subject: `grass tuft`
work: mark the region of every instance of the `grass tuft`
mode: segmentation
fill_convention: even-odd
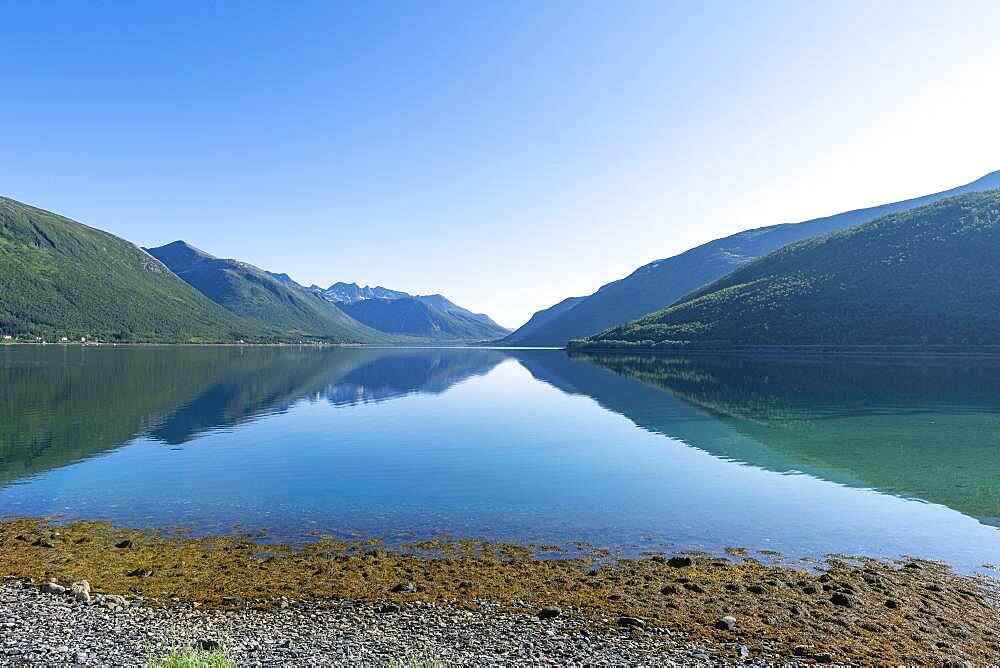
[[[416,655],[399,659],[395,659],[386,664],[385,668],[445,668],[446,664],[440,659],[434,656]]]
[[[235,668],[235,664],[230,660],[225,650],[208,651],[193,649],[176,649],[164,658],[151,660],[148,664],[149,668]]]

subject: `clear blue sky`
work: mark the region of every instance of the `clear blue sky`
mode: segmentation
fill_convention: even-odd
[[[951,187],[1000,168],[1000,2],[878,2],[698,3],[549,1],[360,3],[322,2],[25,2],[0,2],[0,193],[50,209],[149,246],[182,238],[214,254],[246,260],[309,284],[355,281],[421,293],[440,292],[511,327],[565,296],[585,294],[649,261],[749,227],[799,220]]]

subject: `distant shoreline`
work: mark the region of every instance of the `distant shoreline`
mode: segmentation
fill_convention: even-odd
[[[763,345],[710,348],[706,347],[642,347],[590,346],[567,346],[565,350],[572,355],[581,355],[593,353],[606,354],[647,354],[669,356],[740,356],[764,358],[790,358],[796,354],[805,358],[826,356],[837,357],[859,357],[866,358],[879,357],[1000,357],[1000,346],[938,345],[847,345],[803,344],[799,345]]]
[[[44,342],[20,341],[0,341],[0,346],[24,346],[45,347],[56,346],[85,348],[168,347],[340,348],[363,349],[458,349],[483,350],[562,350],[575,357],[582,357],[590,354],[625,355],[636,354],[681,357],[688,356],[711,357],[746,357],[781,360],[802,359],[806,360],[825,357],[870,359],[885,358],[995,358],[1000,359],[1000,346],[931,345],[919,346],[855,345],[851,346],[818,344],[738,346],[722,348],[683,347],[547,346],[509,346],[478,343],[392,343],[284,342],[90,342],[68,341]]]
[[[0,341],[0,346],[27,346],[44,347],[57,346],[86,348],[131,347],[164,347],[173,346],[196,347],[280,347],[284,348],[297,347],[332,348],[403,349],[462,349],[485,350],[565,350],[560,347],[526,346],[500,346],[471,343],[457,343],[453,344],[443,343],[402,343],[394,344],[386,343],[376,344],[354,343],[316,342],[295,343],[219,342],[92,342],[66,341],[58,342]]]

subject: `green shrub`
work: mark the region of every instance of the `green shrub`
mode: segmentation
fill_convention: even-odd
[[[179,649],[172,652],[164,658],[152,660],[148,664],[150,668],[235,668],[235,664],[230,660],[224,649],[208,651],[193,649]]]

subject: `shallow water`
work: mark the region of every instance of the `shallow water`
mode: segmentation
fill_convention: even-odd
[[[969,572],[1000,559],[1000,366],[981,361],[770,361],[642,356],[573,357],[556,350],[201,347],[90,348],[6,346],[0,353],[0,513],[110,519],[133,527],[184,525],[207,531],[267,529],[275,538],[299,540],[311,532],[382,537],[391,542],[442,535],[564,544],[578,540],[628,553],[649,549],[718,551],[733,545],[813,558],[834,552],[889,557],[912,555],[941,559]]]

